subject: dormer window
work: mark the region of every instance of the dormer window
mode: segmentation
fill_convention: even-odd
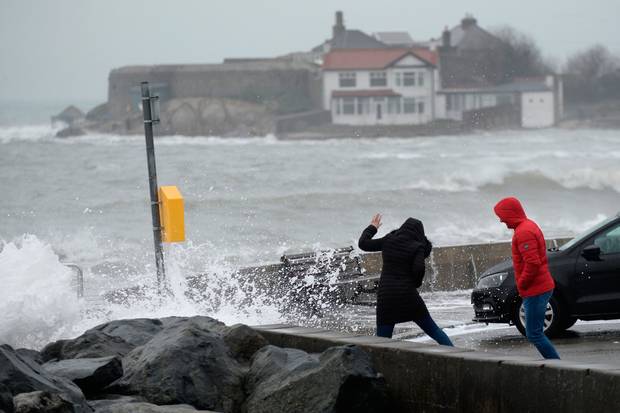
[[[387,86],[387,77],[386,72],[381,71],[383,72],[371,72],[370,75],[370,86],[373,87],[383,87]]]
[[[343,73],[339,73],[339,86],[342,87],[356,87],[356,73],[354,72],[341,72]]]

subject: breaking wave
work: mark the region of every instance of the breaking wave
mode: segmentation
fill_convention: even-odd
[[[126,318],[207,315],[229,324],[239,323],[254,324],[275,323],[282,320],[279,307],[262,294],[251,293],[252,288],[238,276],[231,266],[220,260],[206,257],[205,252],[213,252],[212,246],[189,244],[168,250],[166,271],[168,294],[160,295],[154,280],[154,269],[148,263],[136,268],[112,262],[99,264],[84,268],[85,297],[77,297],[77,274],[64,264],[51,245],[32,235],[24,235],[8,242],[0,241],[0,283],[3,287],[3,296],[0,302],[0,342],[14,346],[39,349],[49,342],[63,338],[73,337],[98,324],[115,319]]]
[[[488,186],[521,183],[535,185],[557,185],[567,189],[613,190],[620,193],[620,168],[614,167],[596,169],[592,167],[580,168],[565,171],[563,175],[559,175],[554,171],[544,171],[536,167],[529,168],[521,168],[517,171],[499,167],[497,168],[481,168],[473,172],[453,172],[415,181],[409,188],[430,191],[461,192],[475,192]]]

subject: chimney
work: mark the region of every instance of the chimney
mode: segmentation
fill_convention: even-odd
[[[451,46],[451,33],[447,26],[444,29],[443,33],[442,31],[442,47],[447,48]]]
[[[467,14],[461,21],[461,25],[462,29],[466,30],[470,27],[475,26],[477,25],[477,21],[471,14]]]
[[[333,27],[333,38],[335,38],[340,35],[344,33],[346,29],[345,29],[343,17],[343,12],[338,10],[335,14],[336,20],[335,24]]]

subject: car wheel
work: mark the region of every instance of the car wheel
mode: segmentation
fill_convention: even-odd
[[[546,310],[543,330],[548,337],[551,337],[568,328],[566,325],[567,321],[562,318],[562,311],[558,302],[554,297],[551,297]],[[526,336],[525,321],[525,313],[523,304],[521,301],[516,307],[513,316],[513,323],[522,335]]]

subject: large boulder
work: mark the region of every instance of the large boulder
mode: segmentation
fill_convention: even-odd
[[[22,358],[31,360],[32,361],[39,364],[43,364],[43,361],[39,352],[35,350],[23,348],[20,348],[15,350],[17,354],[19,354]]]
[[[124,362],[125,375],[107,388],[108,393],[137,394],[143,397],[149,402],[160,405],[177,404],[189,404],[198,408],[229,412],[237,411],[244,398],[242,386],[244,372],[241,366],[231,355],[220,333],[209,329],[223,324],[207,317],[193,317],[188,319],[177,318],[165,320],[164,329],[143,346],[137,348],[125,357]]]
[[[86,135],[87,133],[85,130],[77,126],[70,126],[60,130],[56,133],[56,137],[61,138],[73,137]]]
[[[14,413],[13,396],[9,388],[4,385],[0,383],[0,412],[5,413]]]
[[[192,324],[205,331],[222,334],[226,332],[228,328],[225,324],[216,319],[206,316],[181,317],[175,316],[161,318],[162,325],[166,328],[178,325],[182,325],[191,320]]]
[[[141,318],[137,319],[116,320],[99,325],[89,330],[90,332],[99,331],[111,336],[120,338],[135,347],[141,346],[147,342],[156,334],[162,330],[163,326],[162,320]]]
[[[318,356],[307,354],[298,350],[267,346],[257,352],[254,356],[247,380],[247,388],[249,395],[245,405],[245,411],[253,413],[302,412],[382,412],[387,410],[387,402],[384,379],[372,368],[369,356],[360,348],[353,346],[332,347]]]
[[[36,391],[34,392],[17,394],[13,400],[15,408],[15,413],[74,413],[74,409],[73,404],[59,395],[48,391]]]
[[[94,408],[96,413],[213,413],[212,411],[202,410],[196,410],[193,406],[187,405],[166,405],[160,406],[145,402],[138,398],[125,396],[118,398],[106,400],[99,400],[91,401],[90,405]]]
[[[116,356],[109,356],[109,357],[86,359],[87,358],[55,361],[50,361],[43,366],[47,371],[57,376],[63,377],[70,380],[78,386],[86,396],[90,396],[100,393],[102,389],[123,375],[122,360]]]
[[[10,392],[13,397],[21,393],[28,393],[38,391],[45,391],[62,396],[62,398],[72,403],[76,413],[92,411],[88,406],[81,390],[69,380],[51,374],[30,359],[21,357],[14,349],[7,345],[0,345],[0,384]]]
[[[223,338],[233,357],[240,362],[249,362],[253,355],[260,349],[268,345],[269,344],[265,338],[255,330],[243,324],[237,324],[232,326],[224,333]]]
[[[41,357],[44,362],[55,360],[61,360],[79,358],[96,358],[112,356],[116,356],[123,357],[136,347],[117,336],[112,336],[97,330],[90,330],[75,339],[67,340],[60,340],[45,346],[41,352]]]

